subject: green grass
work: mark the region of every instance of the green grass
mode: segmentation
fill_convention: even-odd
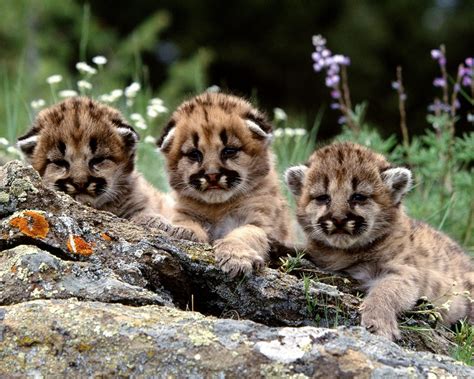
[[[452,355],[456,360],[461,361],[468,365],[474,366],[474,326],[464,321],[460,321],[456,326],[455,331],[455,341],[457,345],[452,354]]]

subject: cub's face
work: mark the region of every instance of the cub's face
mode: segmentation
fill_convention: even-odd
[[[268,172],[270,167],[268,145],[271,135],[271,127],[262,115],[243,99],[223,94],[204,94],[182,104],[174,114],[158,143],[160,149],[166,157],[171,187],[181,195],[207,203],[223,203],[233,198],[251,191]]]
[[[19,138],[18,144],[28,160],[41,175],[45,184],[52,189],[63,191],[82,203],[98,208],[107,203],[118,200],[122,190],[127,184],[129,176],[134,167],[134,152],[138,136],[131,127],[125,124],[119,112],[114,109],[86,98],[72,98],[46,109],[39,113],[30,131],[24,136]]]
[[[285,176],[287,183],[298,200],[297,217],[309,238],[334,248],[347,249],[364,247],[388,232],[397,215],[402,196],[408,191],[411,184],[411,172],[404,168],[391,168],[384,157],[356,144],[346,143],[338,143],[318,150],[311,156],[308,166],[299,166],[288,169]]]

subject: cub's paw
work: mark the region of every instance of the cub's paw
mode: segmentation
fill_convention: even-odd
[[[233,242],[231,242],[224,240],[217,240],[214,245],[216,261],[219,267],[231,277],[235,277],[240,274],[249,275],[254,269],[259,270],[265,266],[265,258],[255,250],[248,247],[247,245]]]
[[[360,307],[361,313],[361,325],[365,327],[369,331],[374,334],[386,337],[387,338],[392,341],[401,339],[400,329],[399,331],[398,324],[396,314],[386,310],[382,310],[375,308],[371,309],[364,304]]]
[[[208,238],[206,234],[204,233],[201,234],[197,232],[187,228],[179,226],[172,226],[172,230],[168,231],[167,233],[172,237],[178,239],[183,239],[188,240],[194,242],[203,243],[208,242]]]

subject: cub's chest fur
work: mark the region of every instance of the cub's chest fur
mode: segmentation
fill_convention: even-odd
[[[231,231],[242,226],[246,224],[245,218],[235,214],[230,214],[224,216],[219,220],[215,222],[205,222],[204,226],[208,233],[211,241],[214,241],[222,238],[229,234]]]

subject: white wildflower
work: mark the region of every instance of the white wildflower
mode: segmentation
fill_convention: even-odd
[[[474,123],[474,114],[468,113],[467,116],[467,121],[473,123]]]
[[[59,91],[58,96],[64,98],[73,97],[78,95],[77,91],[73,90],[61,90],[63,91]]]
[[[274,108],[274,117],[276,120],[283,121],[287,120],[287,116],[286,112],[282,109],[277,107],[278,108]]]
[[[63,79],[64,78],[60,75],[54,75],[50,76],[46,79],[47,83],[51,85],[54,84],[60,83]]]
[[[7,146],[9,145],[9,141],[5,138],[4,137],[0,137],[0,145]]]
[[[149,104],[151,105],[155,105],[157,106],[159,105],[163,105],[163,103],[164,103],[162,99],[158,98],[153,98],[149,100]]]
[[[151,118],[155,118],[159,116],[159,114],[166,113],[168,112],[168,108],[164,106],[163,101],[162,99],[157,98],[154,98],[150,99],[149,104],[147,107],[147,116]]]
[[[121,97],[123,94],[123,90],[119,89],[115,89],[113,90],[112,90],[110,94],[113,98],[117,99]]]
[[[112,95],[107,94],[103,94],[98,97],[99,100],[106,103],[112,103],[114,101],[112,97],[110,96]]]
[[[45,100],[43,99],[38,99],[31,101],[31,103],[30,104],[33,109],[39,109],[45,106],[46,104]]]
[[[135,82],[134,82],[129,85],[129,86],[125,88],[125,95],[127,98],[131,98],[135,97],[138,92],[141,88],[141,86],[139,83]]]
[[[156,138],[155,138],[152,136],[149,135],[145,137],[144,140],[145,143],[154,144],[156,144]]]
[[[221,88],[220,87],[216,85],[213,85],[209,87],[206,90],[206,92],[215,93],[217,93],[221,91]]]
[[[6,150],[8,153],[16,155],[20,155],[20,153],[18,149],[13,146],[9,146]]]
[[[93,75],[97,73],[97,70],[86,63],[84,62],[79,62],[76,64],[76,68],[80,73],[85,74]]]
[[[138,122],[135,122],[134,126],[138,128],[143,130],[147,129],[147,125],[146,123],[141,121],[136,121]]]
[[[294,135],[297,136],[304,136],[308,133],[307,132],[305,129],[301,128],[295,128],[294,131]]]
[[[133,113],[130,115],[130,119],[133,121],[138,122],[144,122],[144,119],[142,115],[138,113]]]
[[[105,65],[107,63],[107,59],[103,56],[96,56],[92,58],[93,63],[94,63],[99,66]]]
[[[81,80],[77,82],[77,84],[78,88],[83,89],[89,90],[92,89],[92,84],[90,82],[83,80]]]
[[[274,136],[278,138],[279,137],[288,137],[303,136],[307,134],[306,130],[302,128],[279,128],[274,131]]]

